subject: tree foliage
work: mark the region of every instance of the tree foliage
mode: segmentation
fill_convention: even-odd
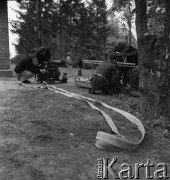
[[[132,45],[136,47],[136,36],[134,23],[135,17],[135,13],[134,9],[135,9],[134,1],[132,0],[124,1],[126,0],[119,0],[121,1],[115,0],[111,8],[111,12],[117,14],[119,14],[119,28],[122,29],[123,32],[126,38],[126,41],[128,45]]]
[[[165,115],[169,115],[169,106],[170,98],[169,100],[170,84],[170,75],[169,77],[170,67],[169,63],[170,41],[169,37],[170,29],[169,25],[170,13],[170,1],[160,0],[135,0],[136,25],[138,46],[139,52],[139,63],[140,83],[140,87],[143,93],[141,100],[141,111],[147,118],[150,117],[154,118],[156,114],[157,115],[161,114]],[[114,6],[116,11],[122,11],[127,5],[130,1],[120,0],[115,2]]]
[[[50,47],[54,58],[65,58],[66,53],[69,51],[77,52],[74,53],[76,58],[79,56],[87,56],[90,54],[90,50],[93,50],[97,57],[99,53],[104,54],[106,50],[107,31],[109,30],[107,26],[107,14],[106,5],[105,1],[101,0],[100,1],[96,0],[88,1],[87,2],[80,0],[42,0],[41,3],[41,18],[42,40],[43,45]],[[30,48],[34,48],[38,47],[38,26],[37,5],[35,1],[30,1],[24,0],[19,4],[20,8],[17,12],[19,19],[11,22],[13,28],[11,32],[18,34],[19,38],[18,42],[15,46],[18,53],[23,53],[28,52]],[[54,39],[52,35],[53,34],[57,35]],[[78,53],[78,49],[80,53]]]

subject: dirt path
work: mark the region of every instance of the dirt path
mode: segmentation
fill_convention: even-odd
[[[146,163],[148,158],[154,164],[165,162],[168,168],[169,177],[170,175],[170,140],[163,138],[153,130],[146,127],[147,131],[145,140],[138,148],[130,152],[105,152],[97,149],[94,144],[97,131],[101,130],[110,133],[110,129],[101,115],[88,107],[85,103],[45,90],[24,88],[18,85],[15,79],[3,79],[0,80],[0,140],[0,180],[88,180],[92,180],[97,179],[97,158],[120,158],[114,168],[117,173],[121,168],[121,163],[130,163],[134,168],[134,163]],[[111,115],[122,134],[126,134],[129,139],[137,140],[140,136],[137,130],[129,124],[121,117],[115,113],[106,111]],[[87,93],[87,90],[75,88],[74,84],[71,80],[68,84],[62,84],[57,86],[69,91],[78,93],[95,98],[95,96]],[[118,98],[118,94],[114,96],[97,96],[99,99],[111,104]],[[140,179],[146,179],[143,169],[141,172]],[[113,179],[111,175],[108,176]]]

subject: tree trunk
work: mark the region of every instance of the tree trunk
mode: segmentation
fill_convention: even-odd
[[[72,6],[71,2],[73,1],[70,1],[70,5],[69,8],[70,10],[69,17],[70,15],[69,20],[69,24],[70,28],[69,31],[70,29],[69,34],[69,41],[70,45],[69,50],[71,47],[72,40],[71,42],[72,36]]]
[[[37,9],[38,23],[38,44],[40,48],[42,45],[42,35],[41,22],[41,1],[39,0],[37,0]]]
[[[97,37],[97,59],[98,59],[99,45],[99,31],[98,33],[99,23],[98,15],[99,11],[98,13],[99,9],[97,4],[97,10],[96,14],[97,22],[96,23],[97,27],[96,31]]]
[[[167,112],[166,113],[170,118],[170,97],[169,99],[170,95],[170,1],[168,0],[166,0],[166,27],[167,25],[166,30],[166,42],[167,40],[166,44],[167,48],[166,53],[166,58],[168,69],[168,86],[166,94],[166,100],[168,107],[166,109]]]
[[[60,23],[59,21],[60,27],[59,31],[60,37],[60,59],[64,58],[62,56],[62,25],[61,12],[61,0],[59,0],[59,12],[60,16],[59,19]]]
[[[131,46],[132,40],[132,22],[131,9],[131,5],[129,1],[128,7],[128,11],[130,15],[130,17],[131,18],[127,19],[129,31],[128,34],[129,32],[128,36],[129,40],[128,38],[128,45]]]
[[[146,0],[135,0],[136,8],[136,22],[137,36],[137,40],[139,52],[138,58],[139,60],[139,87],[142,91],[141,104],[141,112],[147,119],[150,118],[154,117],[157,111],[156,100],[156,95],[157,91],[156,84],[156,78],[154,72],[155,71],[154,66],[154,62],[153,53],[154,45],[156,41],[156,37],[157,36],[148,34],[146,16]]]

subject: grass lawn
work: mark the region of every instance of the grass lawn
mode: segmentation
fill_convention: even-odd
[[[84,102],[58,94],[45,89],[35,89],[19,86],[15,78],[0,78],[0,85],[1,89],[0,94],[1,99],[0,104],[0,164],[0,180],[93,180],[97,179],[97,162],[98,158],[119,158],[117,163],[114,165],[114,169],[117,173],[122,169],[121,165],[124,163],[130,163],[134,174],[134,163],[146,163],[148,159],[154,164],[165,162],[167,166],[167,170],[170,176],[170,139],[162,137],[156,130],[149,128],[144,119],[142,122],[146,129],[146,137],[140,146],[132,151],[124,152],[108,152],[97,149],[95,145],[97,131],[111,132],[110,128],[101,114],[93,110]],[[140,117],[137,107],[130,104],[138,103],[139,99],[130,97],[128,94],[117,94],[110,96],[96,95],[88,94],[88,89],[77,88],[74,83],[74,78],[77,77],[78,69],[74,68],[69,79],[67,84],[55,84],[55,86],[62,88],[68,91],[76,93],[106,102],[114,107],[118,107],[135,115]],[[131,140],[135,142],[141,137],[140,133],[135,127],[120,115],[109,110],[103,109],[110,115],[121,133]],[[140,175],[140,180],[146,180],[145,169],[141,168]],[[86,77],[91,75],[91,70],[84,70],[83,68],[82,73]],[[151,171],[151,175],[157,169],[156,166]],[[61,73],[68,70],[65,68],[61,68]],[[108,179],[114,179],[110,173]]]

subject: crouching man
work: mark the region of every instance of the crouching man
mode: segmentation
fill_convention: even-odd
[[[28,79],[32,78],[35,74],[44,73],[46,72],[45,69],[41,69],[42,67],[39,63],[38,65],[37,57],[36,59],[37,51],[35,50],[31,50],[28,56],[27,56],[20,61],[16,66],[14,70],[17,76],[18,80],[22,82],[23,83],[30,83],[30,81]]]
[[[91,81],[90,79],[91,86],[91,90],[90,88],[89,93],[95,93],[95,91],[100,91],[105,94],[113,94],[115,88],[116,90],[117,88],[119,83],[118,82],[118,77],[116,64],[114,55],[110,55],[110,56],[108,61],[104,61],[103,63],[99,65],[96,71],[96,74],[92,76]]]

